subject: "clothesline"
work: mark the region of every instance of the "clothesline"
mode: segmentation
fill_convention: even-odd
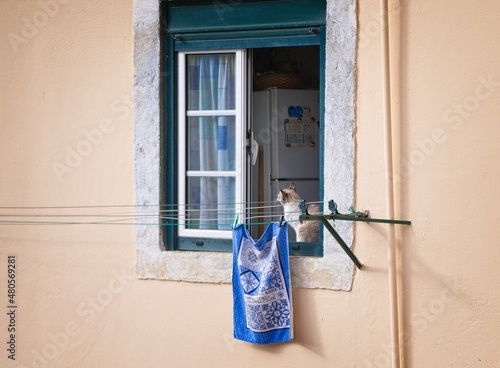
[[[275,202],[248,202],[239,204],[244,206],[239,209],[236,203],[221,204],[215,203],[206,205],[204,209],[200,209],[200,205],[145,205],[59,206],[0,206],[0,225],[124,225],[147,226],[175,226],[198,227],[215,226],[230,229],[236,215],[248,226],[268,224],[279,220],[280,212],[272,210],[277,209],[282,210],[282,205]],[[118,209],[134,209],[133,212],[125,211],[106,213],[101,213],[95,210]],[[196,217],[201,211],[219,213],[213,217],[204,216],[202,220]],[[232,206],[224,209],[224,205]],[[318,202],[311,202],[319,204],[324,202]]]
[[[35,210],[58,209],[88,209],[111,208],[132,208],[136,209],[147,208],[145,209],[154,208],[158,208],[162,211],[179,211],[179,209],[175,209],[175,207],[184,207],[186,211],[194,210],[187,207],[199,207],[201,204],[146,204],[142,205],[134,204],[130,205],[122,204],[116,204],[114,205],[85,205],[63,206],[0,206],[0,210]],[[257,202],[234,202],[224,203],[218,202],[208,203],[204,203],[203,206],[227,206],[231,205],[235,208],[241,205],[245,205],[244,209],[249,210],[254,209],[283,207],[283,206],[275,201],[261,201]],[[318,204],[327,203],[324,201],[312,201],[307,204]],[[300,200],[296,201],[300,203]]]
[[[183,218],[168,218],[160,216],[149,216],[144,218],[132,217],[106,220],[102,221],[69,221],[55,220],[51,221],[47,220],[26,220],[0,219],[0,225],[111,225],[162,226],[180,226],[195,227],[212,226],[216,225],[220,227],[229,229],[232,225],[234,220],[234,216],[230,217],[220,218],[204,219],[200,221],[196,219],[191,220]],[[266,215],[250,216],[242,218],[247,226],[263,225],[272,223],[280,220],[276,214],[264,214]],[[252,221],[255,219],[264,219],[267,218],[274,218],[274,220],[262,221]],[[51,216],[39,216],[39,218],[46,218]],[[289,222],[300,221],[298,220],[290,220]],[[148,220],[155,220],[152,222],[145,222]]]

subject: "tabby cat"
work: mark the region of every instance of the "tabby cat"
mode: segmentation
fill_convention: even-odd
[[[300,206],[301,198],[297,193],[295,183],[292,183],[288,188],[280,190],[278,194],[277,199],[282,205],[284,209],[284,215],[285,219],[295,231],[297,236],[297,241],[302,242],[319,242],[319,221],[305,221],[301,223],[299,219],[301,212]],[[308,204],[307,210],[309,214],[319,213],[319,205],[315,204]]]

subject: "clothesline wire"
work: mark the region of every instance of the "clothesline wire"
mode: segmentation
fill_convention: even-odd
[[[158,226],[178,226],[182,225],[187,227],[198,228],[205,226],[216,226],[229,229],[233,224],[233,218],[215,219],[203,219],[202,221],[196,220],[188,221],[175,219],[170,219],[156,218],[161,222],[136,222],[134,218],[128,218],[126,219],[117,219],[105,221],[52,221],[30,220],[0,220],[0,225],[107,225],[132,225],[141,226],[145,225]],[[251,218],[246,218],[245,225],[251,226],[263,224],[268,224],[279,221],[277,219],[274,221],[252,221],[248,222]],[[266,216],[259,217],[255,216],[253,218],[265,218]],[[297,220],[292,220],[288,222],[299,221]],[[133,221],[131,222],[122,222],[124,221]],[[162,220],[167,220],[164,222],[160,221]]]
[[[100,218],[154,218],[169,219],[173,220],[178,219],[195,218],[194,216],[184,215],[171,216],[164,214],[129,214],[84,214],[86,215],[78,214],[0,214],[0,218],[4,217],[11,218],[18,218],[22,217],[31,218],[89,218],[93,217]],[[225,217],[230,218],[234,218],[235,215],[243,216],[246,218],[253,218],[275,216],[280,215],[279,213],[271,212],[262,212],[252,215],[248,215],[244,212],[238,212],[234,211],[227,214],[221,214],[216,217],[207,219],[213,220],[217,220]],[[298,213],[300,215],[301,211],[292,211],[291,214]],[[230,210],[222,210],[226,212]]]
[[[156,219],[170,221],[180,221],[189,222],[200,221],[199,217],[197,217],[186,215],[170,216],[149,214],[145,215],[136,214],[132,216],[131,214],[95,215],[72,215],[38,214],[0,214],[0,221],[15,221],[13,220],[6,220],[4,219],[19,218],[41,219],[56,218],[90,218],[111,219],[109,221],[121,221],[141,219]],[[232,220],[237,215],[247,220],[263,218],[267,218],[281,216],[279,213],[267,212],[259,213],[252,215],[248,215],[243,212],[232,212],[229,214],[221,214],[215,217],[204,217],[200,220],[207,222],[218,222],[226,220]],[[293,211],[288,214],[301,214],[301,211]]]
[[[217,223],[199,223],[197,222],[193,224],[189,223],[165,222],[129,222],[107,221],[98,222],[94,221],[85,222],[71,221],[27,221],[5,220],[0,220],[0,226],[3,225],[118,225],[141,226],[178,226],[182,225],[194,229],[205,230],[204,227],[217,225],[220,230],[230,230],[233,224],[232,222],[224,223],[219,222]],[[260,221],[244,222],[245,226],[267,225],[279,221]],[[291,220],[290,222],[296,222],[300,220]],[[211,230],[214,228],[207,228],[206,229]]]
[[[274,202],[254,202],[245,204],[247,206],[240,207],[233,203],[227,204],[218,204],[218,203],[199,205],[200,204],[186,205],[175,205],[179,208],[175,208],[165,209],[160,209],[161,205],[154,205],[136,206],[134,213],[129,211],[116,213],[117,212],[107,213],[89,213],[85,212],[81,213],[75,213],[71,212],[67,213],[41,213],[33,211],[58,210],[78,209],[91,208],[116,208],[116,206],[102,206],[88,207],[84,206],[50,207],[0,207],[0,213],[0,217],[69,217],[91,217],[128,216],[132,215],[137,216],[159,215],[168,214],[170,217],[176,214],[187,214],[205,212],[209,213],[212,212],[234,211],[238,210],[238,214],[243,214],[247,212],[255,212],[261,214],[265,214],[264,210],[277,209],[283,206]],[[30,210],[30,212],[17,212],[20,210]],[[324,202],[307,202],[319,204]],[[13,211],[4,213],[1,212],[6,210]],[[275,203],[268,205],[261,205],[266,203]],[[233,207],[224,207],[229,205]]]
[[[104,221],[59,221],[37,220],[0,220],[0,225],[122,225],[145,226],[184,226],[192,228],[200,228],[208,226],[216,226],[220,229],[221,228],[229,230],[234,222],[234,218],[229,216],[220,218],[204,219],[186,219],[151,216],[140,221],[135,217],[131,217],[116,219],[112,219]],[[246,226],[264,225],[279,221],[276,214],[266,214],[268,215],[249,216],[242,219]],[[274,220],[262,221],[266,218],[274,218]],[[156,221],[151,222],[145,222],[148,218]],[[288,222],[295,222],[300,220],[288,220]],[[261,221],[252,221],[256,219],[261,219]]]
[[[204,204],[207,208],[201,208],[200,204],[140,205],[94,205],[72,206],[0,206],[0,225],[120,225],[149,226],[184,226],[192,228],[211,227],[225,228],[230,229],[237,215],[247,226],[265,225],[279,220],[282,210],[282,205],[274,201],[260,202],[228,203],[216,203]],[[135,211],[124,211],[108,213],[101,213],[94,211],[88,214],[83,210],[110,209],[118,209],[116,208],[133,209]],[[66,221],[56,220],[49,220],[62,218],[75,219]],[[90,219],[92,218],[99,219],[98,221],[84,220],[77,221],[77,219]],[[82,210],[82,213],[75,213],[67,210]],[[307,204],[320,204],[325,202],[315,201]],[[199,216],[203,211],[207,216]],[[275,221],[264,221],[264,219],[272,219]],[[42,213],[50,209],[50,213]],[[301,214],[300,210],[294,214]],[[1,213],[6,210],[10,212]],[[232,206],[227,208],[223,206]]]
[[[199,219],[197,217],[181,216],[175,216],[141,215],[131,217],[130,215],[0,215],[0,218],[72,218],[92,218],[96,217],[101,218],[111,218],[115,219],[107,221],[117,221],[132,220],[140,218],[144,219],[153,218],[170,221],[195,221]],[[281,214],[268,212],[252,215],[247,215],[243,213],[237,213],[225,215],[221,215],[217,217],[207,218],[203,218],[203,221],[217,221],[233,219],[237,215],[242,216],[246,219],[250,219],[281,216]],[[292,212],[289,214],[300,214],[303,212],[297,211],[296,212]],[[4,222],[9,220],[0,220]]]
[[[160,211],[179,211],[179,209],[175,209],[175,207],[198,207],[202,204],[196,203],[198,204],[145,204],[141,205],[137,204],[128,205],[126,204],[104,205],[92,205],[58,206],[0,206],[0,210],[35,210],[58,209],[86,209],[109,208],[132,208],[136,209],[147,208],[160,208]],[[246,205],[245,209],[256,209],[263,208],[282,207],[277,201],[256,201],[254,202],[220,202],[204,203],[203,206],[214,206],[214,211],[216,208],[215,206],[232,206],[237,207],[240,205]],[[324,201],[311,201],[307,204],[318,204],[325,203]],[[254,204],[258,204],[255,207]]]

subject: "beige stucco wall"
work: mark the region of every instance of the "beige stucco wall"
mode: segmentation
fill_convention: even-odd
[[[227,367],[232,366],[249,367],[389,367],[389,310],[384,226],[360,224],[355,227],[355,252],[367,268],[355,274],[352,292],[294,289],[296,343],[258,348],[232,339],[231,286],[133,279],[135,259],[134,230],[131,226],[93,225],[52,226],[0,225],[0,292],[4,301],[0,306],[0,366],[5,367]],[[495,211],[500,205],[499,187],[500,85],[500,49],[497,42],[500,5],[497,1],[422,1],[392,8],[393,90],[394,96],[397,216],[413,220],[412,227],[398,230],[406,367],[499,367],[500,301],[498,290],[499,231]],[[4,0],[0,2],[0,169],[0,206],[68,206],[134,203],[132,94],[133,88],[133,5],[131,1],[61,1],[51,7],[41,5],[55,2]],[[377,1],[365,1],[358,3],[360,35],[357,71],[356,161],[355,205],[382,217],[385,213],[381,99],[380,26]],[[7,359],[6,292],[7,288],[7,255],[17,255],[17,279],[16,362]]]

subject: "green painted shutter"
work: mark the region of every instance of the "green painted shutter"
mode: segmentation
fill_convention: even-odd
[[[255,30],[268,29],[305,28],[325,25],[326,13],[326,0],[241,1],[233,0],[189,1],[167,1],[166,28],[169,33],[202,33],[208,31],[213,32]]]

